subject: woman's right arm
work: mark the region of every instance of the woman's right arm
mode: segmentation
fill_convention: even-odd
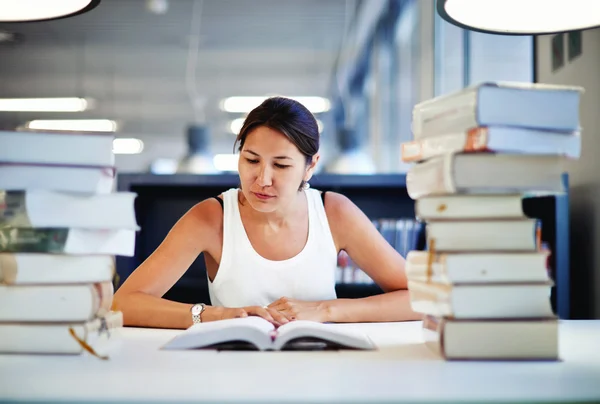
[[[190,310],[193,305],[168,300],[161,298],[183,275],[201,252],[206,251],[210,246],[219,245],[222,238],[222,229],[223,213],[220,204],[212,198],[195,205],[179,219],[156,250],[131,274],[115,293],[113,303],[113,309],[122,311],[125,326],[134,326],[158,328],[187,328],[193,324]],[[245,317],[249,315],[258,315],[269,320],[273,320],[270,313],[261,308],[228,308],[207,306],[200,318],[205,322],[228,318]]]
[[[132,273],[114,294],[113,308],[122,311],[125,325],[162,328],[186,328],[192,325],[192,320],[190,309],[192,305],[167,300],[162,297],[181,277],[193,262],[212,242],[211,238],[218,237],[220,232],[220,223],[215,218],[222,220],[222,214],[216,209],[221,209],[217,201],[209,199],[195,205],[179,219],[156,250]],[[206,322],[211,317],[209,312],[215,315],[214,310],[205,310],[201,318]]]

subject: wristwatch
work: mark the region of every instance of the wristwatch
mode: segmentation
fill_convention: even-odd
[[[206,304],[202,303],[199,303],[192,306],[190,311],[192,316],[193,324],[198,324],[202,322],[201,317],[201,315],[205,309]]]

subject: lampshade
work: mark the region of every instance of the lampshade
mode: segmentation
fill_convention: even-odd
[[[0,22],[14,22],[37,21],[64,18],[84,13],[96,7],[100,2],[100,0],[0,0]]]
[[[449,22],[462,28],[480,32],[507,35],[524,35],[547,34],[592,28],[600,26],[600,0],[437,0],[437,11],[442,18]]]

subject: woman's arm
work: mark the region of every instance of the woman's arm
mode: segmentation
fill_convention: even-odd
[[[181,277],[201,252],[213,250],[214,255],[221,250],[223,212],[219,203],[211,198],[192,207],[173,227],[160,245],[127,279],[114,295],[113,309],[123,311],[124,325],[159,328],[186,328],[192,325],[191,304],[170,301],[162,297]],[[286,323],[287,319],[280,313],[260,307],[230,308],[206,306],[201,318],[203,322],[254,315],[259,316],[278,325]]]
[[[192,305],[170,301],[161,297],[178,281],[201,252],[210,246],[212,239],[219,236],[220,228],[219,220],[223,216],[218,202],[208,199],[194,206],[179,219],[156,250],[134,271],[120,287],[115,294],[113,304],[114,308],[123,312],[125,325],[164,328],[186,328],[193,324],[190,309]],[[205,310],[202,316],[203,320],[207,321],[218,314],[213,310]]]
[[[378,284],[387,293],[358,299],[340,299],[323,302],[324,310],[327,315],[327,321],[338,322],[402,321],[422,319],[422,315],[411,310],[410,305],[404,259],[383,237],[373,225],[367,216],[351,201],[343,195],[333,192],[327,192],[325,207],[332,234],[338,250],[345,250],[354,262]]]

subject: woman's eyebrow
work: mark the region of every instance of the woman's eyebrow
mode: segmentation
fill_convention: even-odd
[[[276,156],[272,158],[277,159],[288,159],[292,160],[292,158],[288,156],[282,155],[280,156]],[[259,157],[261,156],[257,153],[249,149],[245,149],[244,152],[247,152],[255,156]]]

